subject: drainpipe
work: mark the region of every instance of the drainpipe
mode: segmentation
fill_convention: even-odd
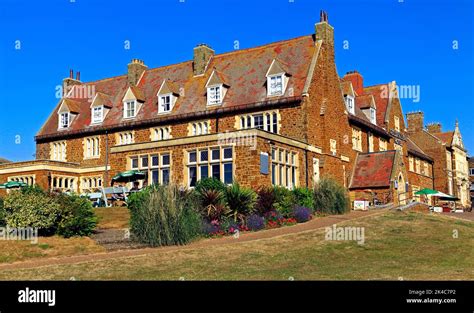
[[[308,160],[308,150],[305,150],[305,159],[306,171],[305,176],[306,184],[306,188],[310,187],[309,186],[309,179],[308,175],[309,171]]]
[[[108,186],[108,165],[109,151],[108,136],[108,132],[106,129],[105,133],[106,137],[105,139],[106,143],[106,147],[105,164],[105,171],[104,180],[105,186]]]
[[[431,163],[432,167],[431,171],[432,173],[432,189],[435,190],[435,187],[434,183],[435,179],[434,170],[434,162]]]

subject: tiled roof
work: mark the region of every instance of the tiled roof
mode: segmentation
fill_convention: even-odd
[[[396,151],[392,150],[390,151],[386,151],[380,152],[359,154],[356,160],[350,188],[355,189],[386,187],[390,187],[390,182],[392,170],[394,163]]]
[[[444,143],[448,146],[451,146],[454,133],[454,131],[448,131],[450,132],[433,133],[431,134],[438,138]]]
[[[213,56],[204,75],[200,76],[193,76],[193,62],[189,61],[172,65],[146,70],[136,87],[131,90],[136,97],[145,100],[134,121],[139,121],[160,118],[158,114],[157,93],[164,80],[169,80],[174,87],[184,91],[184,95],[179,97],[171,113],[162,118],[190,113],[205,112],[235,107],[241,107],[246,104],[278,99],[288,99],[302,95],[312,58],[315,51],[315,44],[313,34],[254,48],[239,50]],[[83,85],[94,87],[95,91],[109,96],[112,107],[100,127],[116,126],[126,122],[123,118],[123,105],[122,100],[129,86],[126,74],[108,79],[85,83]],[[291,75],[284,96],[268,98],[266,87],[266,74],[271,64],[275,58]],[[224,80],[229,86],[222,105],[210,107],[207,106],[205,86],[214,68],[217,70],[220,78]],[[65,133],[95,128],[90,125],[91,115],[89,101],[81,101],[79,113],[68,130],[60,132]],[[38,133],[39,137],[58,133],[57,107]]]
[[[407,141],[407,147],[408,151],[415,155],[416,155],[427,160],[433,161],[432,160],[432,158],[427,155],[413,140],[408,137],[407,138],[406,143]]]
[[[370,94],[374,97],[376,108],[376,119],[378,125],[385,125],[385,117],[389,101],[389,97],[387,96],[388,84],[381,84],[372,86],[364,87],[364,94]]]
[[[344,95],[348,95],[355,96],[354,89],[353,91],[352,85],[350,81],[341,81],[341,86],[343,94]]]
[[[371,108],[375,108],[375,103],[373,95],[369,94],[365,94],[363,95],[357,96],[355,100],[356,104],[356,106],[360,108],[361,109]]]

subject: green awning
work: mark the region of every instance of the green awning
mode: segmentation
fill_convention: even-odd
[[[139,180],[145,179],[146,178],[146,174],[147,173],[136,170],[131,170],[123,172],[122,172],[114,176],[112,179],[113,182],[133,182]]]
[[[431,189],[427,188],[425,188],[423,189],[416,192],[415,191],[415,195],[428,195],[437,194],[438,192],[438,191]]]
[[[1,185],[0,186],[1,189],[9,189],[16,188],[27,187],[28,185],[26,183],[18,181],[10,181]]]

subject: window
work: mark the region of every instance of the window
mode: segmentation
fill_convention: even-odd
[[[474,168],[470,168],[470,176],[474,176]]]
[[[69,112],[65,112],[60,114],[60,119],[59,128],[62,129],[68,128],[70,125],[70,114]]]
[[[283,93],[283,74],[278,74],[280,75],[274,75],[270,76],[267,78],[268,88],[268,96],[275,96],[282,95]]]
[[[413,156],[409,156],[409,169],[410,171],[414,171],[414,160]]]
[[[66,176],[57,176],[55,175],[51,177],[51,189],[56,191],[65,192],[75,192],[77,187],[77,183],[78,179],[76,177]]]
[[[66,145],[67,145],[66,141],[58,141],[60,142],[55,142],[51,143],[50,150],[50,157],[52,160],[61,161],[66,161]]]
[[[240,129],[246,129],[255,128],[267,131],[269,132],[278,133],[278,112],[265,112],[263,113],[259,113],[251,114],[240,116],[240,123],[237,124],[240,125]]]
[[[356,128],[352,128],[352,141],[353,149],[358,151],[362,151],[362,132],[360,129]]]
[[[337,153],[337,141],[333,139],[330,139],[330,150],[332,155],[336,155]]]
[[[168,152],[157,154],[150,154],[135,156],[130,157],[130,165],[131,169],[139,170],[146,173],[146,178],[142,181],[140,183],[142,186],[146,184],[150,185],[153,184],[157,184],[166,185],[170,183],[171,154]]]
[[[97,107],[93,107],[92,110],[92,123],[102,123],[103,121],[104,108],[103,106],[99,106]]]
[[[394,116],[394,123],[395,127],[394,125],[396,131],[399,132],[400,132],[400,123],[399,118],[398,116]]]
[[[84,154],[84,158],[98,158],[100,155],[100,138],[98,137],[90,137],[85,139]]]
[[[351,114],[355,114],[354,105],[354,98],[351,96],[347,95],[343,98],[345,98],[345,100],[347,111],[351,113]]]
[[[384,138],[379,138],[379,151],[387,151],[387,140],[383,139]]]
[[[192,136],[209,134],[210,132],[210,126],[209,121],[202,121],[198,122],[194,122],[190,124],[190,130],[189,135]]]
[[[369,154],[370,152],[374,152],[374,140],[373,135],[374,134],[370,133],[368,135],[368,150]]]
[[[172,98],[171,94],[167,94],[165,95],[159,96],[159,113],[163,113],[170,112],[171,110],[172,105],[171,104]]]
[[[234,171],[233,162],[233,147],[213,147],[203,149],[186,151],[186,154],[188,173],[187,177],[188,181],[187,183],[189,187],[195,187],[197,182],[198,181],[205,178],[213,177],[220,180],[226,184],[232,184],[234,178],[233,169]]]
[[[298,186],[298,156],[296,153],[280,148],[273,148],[272,151],[271,169],[272,173],[271,174],[272,184],[277,186],[281,186],[289,188],[293,188]]]
[[[424,161],[423,164],[423,169],[424,175],[428,176],[430,175],[429,172],[429,167],[428,162]]]
[[[132,118],[136,116],[136,101],[126,101],[124,105],[124,118]]]
[[[117,144],[119,145],[123,145],[130,144],[134,143],[134,133],[132,132],[122,132],[117,134]]]
[[[170,139],[171,137],[170,132],[171,134],[171,127],[169,126],[165,126],[167,127],[162,127],[154,128],[151,130],[152,134],[152,141],[165,140]]]
[[[320,180],[320,170],[319,159],[315,158],[313,158],[313,184],[315,184],[319,182]]]
[[[217,85],[219,86],[212,86],[207,88],[207,92],[208,98],[207,96],[208,103],[206,104],[210,105],[219,104],[222,102],[222,85]]]
[[[416,159],[415,162],[415,167],[416,173],[419,173],[420,175],[421,171],[420,159]]]
[[[370,108],[370,119],[371,123],[376,124],[376,110],[374,108]]]

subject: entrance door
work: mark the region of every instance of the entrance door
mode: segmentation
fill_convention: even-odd
[[[406,192],[406,186],[404,178],[402,174],[400,172],[398,179],[398,187],[399,201],[400,203],[398,204],[402,205],[406,204],[407,193]]]

